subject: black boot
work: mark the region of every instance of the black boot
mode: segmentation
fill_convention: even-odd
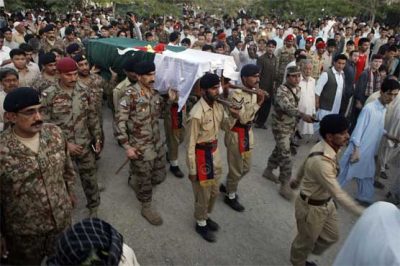
[[[174,176],[179,178],[183,178],[184,176],[183,172],[180,170],[179,166],[170,166],[170,170],[174,175]]]
[[[244,206],[241,205],[238,201],[237,197],[236,197],[233,199],[229,199],[229,197],[227,196],[224,197],[224,202],[228,205],[233,209],[236,211],[241,212],[243,212],[245,210]]]
[[[218,231],[219,229],[219,227],[218,223],[217,223],[210,218],[209,218],[206,220],[208,229],[212,231]]]
[[[199,226],[197,223],[196,225],[196,232],[202,236],[202,238],[209,242],[215,242],[216,240],[216,238],[213,232],[206,226]]]

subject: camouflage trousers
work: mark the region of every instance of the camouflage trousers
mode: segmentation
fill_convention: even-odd
[[[176,129],[172,129],[171,123],[171,119],[164,119],[164,126],[165,130],[166,140],[168,151],[168,158],[170,161],[174,161],[178,160],[178,156],[179,146],[184,140],[185,131],[184,128]]]
[[[130,160],[130,174],[129,183],[134,189],[138,200],[143,203],[152,201],[152,194],[153,186],[157,185],[163,182],[166,178],[166,171],[165,164],[166,166],[165,157],[165,152],[160,152],[157,157],[153,160],[144,161],[142,160]]]
[[[252,153],[251,149],[241,154],[239,150],[239,145],[237,141],[237,137],[235,133],[234,139],[231,139],[231,141],[225,143],[227,148],[227,158],[229,171],[227,177],[226,188],[228,193],[235,193],[237,190],[239,182],[250,170]],[[229,133],[224,133],[227,134]]]
[[[279,179],[281,183],[286,183],[290,180],[292,172],[292,164],[290,147],[290,143],[292,132],[288,130],[279,130],[275,127],[273,127],[272,130],[274,138],[276,143],[273,151],[269,158],[267,167],[272,170],[278,168],[280,172]]]
[[[15,265],[39,265],[45,256],[51,256],[55,251],[55,245],[57,237],[62,231],[52,231],[47,234],[43,235],[20,235],[14,234],[5,236],[7,248],[9,252],[9,256],[7,260],[6,264]]]
[[[80,178],[82,185],[87,201],[86,207],[90,209],[98,207],[100,204],[100,194],[98,186],[98,182],[96,173],[97,169],[96,165],[95,154],[89,149],[85,148],[83,154],[78,156],[72,157],[77,166]]]

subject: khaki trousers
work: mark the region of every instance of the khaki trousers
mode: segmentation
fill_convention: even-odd
[[[321,254],[334,243],[338,241],[339,236],[338,229],[338,221],[336,208],[332,200],[321,206],[314,206],[307,203],[299,196],[296,201],[295,206],[295,214],[298,232],[292,244],[291,249],[290,261],[295,266],[304,266],[308,256],[311,253],[318,255]]]

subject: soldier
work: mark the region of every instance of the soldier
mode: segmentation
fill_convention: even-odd
[[[43,30],[43,37],[41,40],[40,45],[42,53],[46,53],[50,52],[51,49],[56,48],[60,49],[61,51],[65,51],[65,46],[62,40],[56,38],[56,35],[54,27],[52,24],[48,24]]]
[[[97,216],[97,210],[100,203],[100,197],[96,174],[95,153],[100,153],[101,149],[101,134],[100,123],[96,114],[94,103],[89,94],[89,89],[77,81],[78,75],[76,62],[72,59],[67,57],[60,60],[57,64],[57,69],[59,72],[59,82],[55,85],[51,86],[42,93],[42,104],[47,108],[44,116],[45,120],[53,123],[59,126],[62,130],[67,139],[68,149],[72,157],[72,160],[76,162],[79,174],[86,197],[90,216],[93,217]]]
[[[177,101],[167,104],[166,105],[164,119],[164,125],[166,138],[167,148],[168,146],[167,159],[171,165],[169,169],[177,178],[182,178],[185,176],[180,169],[178,163],[178,157],[179,145],[183,142],[184,138],[185,130],[184,124],[186,120],[186,106],[184,106],[182,110],[178,112],[179,107]]]
[[[316,80],[318,80],[323,70],[323,66],[324,60],[323,54],[325,53],[326,44],[322,41],[321,41],[316,44],[316,52],[312,57],[313,68],[312,71],[312,77]]]
[[[290,33],[285,39],[285,46],[277,50],[277,52],[276,77],[277,84],[282,84],[284,80],[284,75],[286,67],[290,62],[294,60],[294,54],[296,50],[297,49],[293,46],[294,44],[294,36]]]
[[[265,93],[258,89],[257,94],[246,92],[236,88],[228,97],[229,101],[243,102],[243,106],[239,114],[239,118],[234,126],[230,130],[225,132],[225,144],[227,148],[227,155],[229,171],[227,176],[226,187],[221,183],[220,190],[221,192],[225,192],[224,202],[233,209],[240,212],[244,211],[245,208],[238,202],[238,198],[236,195],[238,184],[242,177],[247,174],[250,170],[252,151],[254,147],[254,139],[252,127],[251,125],[256,113],[263,102]],[[247,64],[241,70],[241,77],[243,86],[251,90],[256,90],[258,87],[260,79],[260,69],[257,65],[251,64]]]
[[[56,64],[56,57],[54,53],[49,52],[40,56],[39,62],[42,67],[42,71],[40,76],[34,81],[32,87],[37,90],[41,93],[42,92],[49,87],[56,84],[58,82],[58,78]]]
[[[292,165],[290,146],[290,140],[296,129],[298,119],[302,119],[306,122],[311,123],[313,122],[313,117],[305,114],[298,110],[298,105],[299,99],[297,94],[301,77],[301,72],[298,66],[294,66],[287,69],[287,76],[286,83],[281,85],[277,90],[274,102],[274,112],[272,115],[272,131],[276,144],[274,149],[268,160],[268,164],[263,174],[264,177],[276,183],[281,183],[279,194],[283,197],[289,200],[292,198],[292,193],[288,183],[291,177]],[[273,174],[273,170],[277,168],[280,170],[279,179]]]
[[[161,225],[163,221],[160,215],[152,205],[152,196],[153,186],[159,184],[164,181],[166,177],[165,160],[165,153],[159,128],[159,119],[161,115],[162,105],[163,99],[154,88],[155,76],[155,66],[153,62],[142,61],[136,64],[134,68],[138,81],[137,85],[131,87],[121,99],[117,113],[117,121],[118,133],[117,138],[126,151],[126,154],[130,161],[132,179],[129,180],[130,185],[134,188],[137,198],[142,204],[141,214],[151,225]]]
[[[1,204],[1,244],[0,255],[3,259],[8,257],[6,264],[17,265],[39,265],[44,256],[53,255],[56,236],[70,225],[72,208],[76,201],[73,193],[75,174],[71,160],[68,153],[67,143],[60,128],[51,124],[43,124],[42,114],[43,110],[40,103],[38,92],[32,88],[17,88],[8,94],[4,102],[4,108],[13,125],[0,134],[0,182]]]
[[[310,253],[320,255],[333,244],[338,241],[339,236],[338,231],[338,220],[336,208],[332,198],[356,215],[361,215],[363,208],[356,203],[346,192],[342,190],[336,178],[339,172],[339,165],[337,161],[337,152],[349,141],[348,124],[346,118],[340,115],[332,114],[324,117],[320,124],[320,134],[323,139],[313,147],[300,169],[295,180],[293,180],[290,186],[294,189],[300,186],[300,193],[296,200],[295,207],[295,211],[298,233],[291,246],[291,262],[294,266],[315,265],[315,262],[308,262],[307,258]]]
[[[198,102],[194,105],[190,112],[188,120],[188,128],[186,137],[188,142],[187,158],[187,162],[189,173],[189,178],[191,181],[194,194],[194,216],[196,220],[196,232],[202,236],[207,241],[215,243],[216,239],[213,231],[219,230],[219,225],[207,216],[212,210],[218,195],[218,183],[222,173],[222,168],[218,148],[217,138],[221,127],[225,130],[230,130],[235,123],[239,113],[239,111],[230,108],[231,116],[226,115],[224,111],[224,107],[216,101],[220,84],[219,78],[216,74],[206,73],[200,80],[200,87],[202,90],[202,96]]]

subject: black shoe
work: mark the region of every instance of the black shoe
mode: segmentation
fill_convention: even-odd
[[[380,189],[384,189],[385,185],[384,187],[384,184],[379,181],[375,180],[374,183],[374,187]]]
[[[229,199],[229,197],[227,196],[224,197],[224,202],[228,205],[233,209],[236,211],[241,212],[243,212],[245,210],[244,206],[241,205],[238,201],[237,197],[236,197],[233,199]]]
[[[170,166],[170,170],[174,175],[174,176],[179,178],[183,178],[184,176],[183,172],[180,170],[179,166]]]
[[[317,264],[315,262],[307,261],[306,260],[305,266],[317,266]]]
[[[166,156],[166,160],[169,164],[170,162],[169,156],[167,151]]]
[[[387,172],[380,172],[380,178],[384,179],[388,179],[388,177],[386,173]]]
[[[221,184],[220,183],[219,191],[222,193],[227,193],[227,191],[225,185]]]
[[[201,235],[203,239],[204,239],[209,242],[215,242],[216,240],[216,238],[214,234],[209,228],[210,227],[204,226],[199,226],[197,223],[195,228],[197,233]]]
[[[209,218],[206,220],[208,229],[212,231],[218,231],[220,227],[219,227],[218,223],[217,223],[210,218]]]

